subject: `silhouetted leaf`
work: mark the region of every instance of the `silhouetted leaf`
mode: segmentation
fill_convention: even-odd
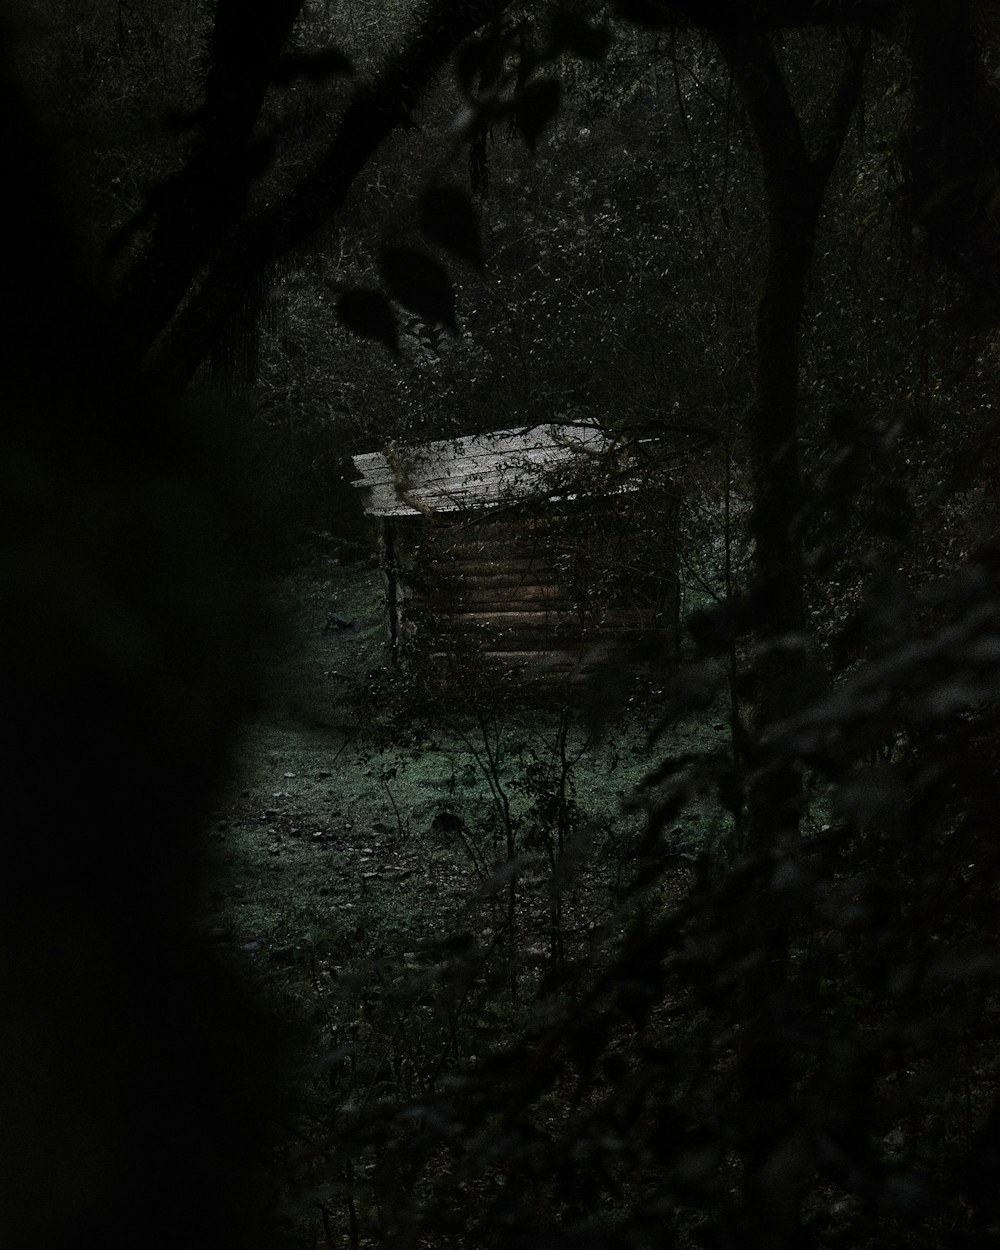
[[[906,538],[913,520],[909,496],[904,486],[894,483],[881,485],[878,496],[874,499],[868,511],[867,523],[875,533],[900,541]]]
[[[647,787],[657,785],[672,777],[692,763],[698,762],[702,757],[702,752],[694,751],[667,758],[642,778],[642,786]]]
[[[502,42],[493,36],[472,41],[465,46],[459,53],[456,70],[459,82],[465,95],[478,95],[483,89],[495,84],[501,70],[503,50]]]
[[[561,95],[561,85],[557,79],[539,79],[526,87],[516,107],[514,121],[528,147],[533,150],[542,132],[558,111]]]
[[[610,31],[605,27],[592,26],[581,18],[569,8],[560,8],[554,16],[551,25],[551,38],[556,49],[560,51],[568,51],[584,59],[599,61],[606,55],[611,41]]]
[[[338,48],[329,48],[316,53],[288,55],[279,58],[272,75],[273,82],[284,86],[298,77],[311,81],[318,81],[337,74],[349,75],[353,74],[353,64]]]
[[[265,172],[271,165],[274,159],[275,145],[273,136],[267,135],[253,140],[248,144],[243,156],[243,167],[246,177],[252,179]]]
[[[956,302],[950,311],[949,319],[958,329],[978,333],[992,331],[1000,322],[1000,300],[989,294],[973,293]]]
[[[898,810],[905,801],[905,791],[898,776],[890,769],[883,767],[872,767],[857,771],[843,782],[834,800],[838,812],[847,819],[861,824],[884,818],[894,810]]]
[[[382,254],[381,263],[382,274],[390,294],[409,310],[448,327],[454,331],[457,327],[452,287],[447,271],[427,254],[412,248],[385,248]]]
[[[419,204],[419,226],[425,236],[464,260],[479,272],[483,271],[484,265],[480,240],[478,219],[469,197],[456,186],[431,187],[422,194]]]
[[[354,289],[343,292],[338,302],[337,317],[349,329],[362,337],[374,339],[383,343],[394,355],[398,354],[398,330],[394,313],[388,300],[381,292],[362,289]]]

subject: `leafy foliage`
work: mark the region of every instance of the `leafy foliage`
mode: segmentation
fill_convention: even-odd
[[[343,293],[338,302],[337,313],[339,318],[349,329],[362,336],[380,341],[394,354],[398,353],[398,332],[395,317],[388,301],[379,291],[355,289]]]
[[[219,503],[219,458],[180,425],[173,399],[208,357],[250,395],[261,458],[287,433],[286,483],[322,480],[324,439],[350,447],[593,414],[626,443],[653,435],[687,491],[687,596],[700,601],[652,731],[664,755],[632,801],[645,820],[635,841],[611,847],[585,820],[565,715],[549,752],[522,749],[515,781],[500,766],[498,719],[481,708],[468,740],[492,799],[474,826],[452,827],[480,881],[449,933],[408,952],[382,950],[314,997],[319,1016],[345,1026],[297,1101],[304,1144],[288,1185],[312,1194],[327,1245],[639,1247],[976,1246],[996,1240],[996,802],[1000,635],[995,477],[996,129],[991,5],[637,3],[547,7],[442,1],[377,24],[348,7],[283,2],[252,23],[241,4],[108,10],[41,5],[53,31],[34,73],[70,86],[53,111],[74,142],[89,234],[109,249],[107,307],[63,240],[52,187],[31,181],[24,106],[10,97],[8,161],[27,179],[7,308],[5,376],[15,425],[1,457],[9,513],[30,554],[7,551],[16,603],[6,627],[15,824],[27,832],[4,918],[10,981],[27,1010],[11,1070],[15,1124],[31,1139],[7,1223],[17,1244],[128,1238],[159,1204],[161,1174],[184,1196],[150,1237],[217,1245],[254,1156],[223,1133],[193,1168],[184,1151],[197,1098],[207,1099],[215,1126],[266,1085],[251,1062],[231,1080],[212,978],[185,980],[198,958],[172,894],[190,880],[172,839],[204,808],[238,709],[248,596],[241,503]],[[21,797],[50,717],[68,773],[63,797],[39,779],[37,811]],[[679,718],[716,715],[730,739],[678,750]],[[684,828],[697,804],[716,814],[722,844],[695,855]],[[79,1147],[109,1102],[116,1111],[88,1170]],[[123,903],[112,867],[157,884]],[[106,803],[95,780],[111,758],[125,780]],[[106,829],[92,845],[77,835],[100,806]],[[456,186],[469,146],[477,203]],[[213,1183],[227,1141],[236,1150],[224,1185]],[[858,23],[896,43],[843,37]],[[80,1088],[48,1083],[76,1062]],[[180,1044],[158,1031],[164,1003]],[[141,1095],[124,1107],[121,1071]],[[464,264],[449,273],[430,246]],[[136,983],[146,1011],[127,1014]]]
[[[442,267],[425,253],[412,248],[386,247],[381,256],[382,272],[389,292],[401,303],[415,313],[431,321],[439,322],[453,331],[457,330],[453,296],[448,276]]]

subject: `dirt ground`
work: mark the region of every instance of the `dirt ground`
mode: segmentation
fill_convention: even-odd
[[[330,1187],[330,1127],[385,1094],[406,1101],[515,1036],[530,1015],[535,994],[552,968],[553,859],[538,830],[554,825],[553,797],[562,796],[568,848],[580,852],[560,894],[561,954],[583,969],[596,965],[620,931],[618,887],[645,825],[645,809],[634,795],[665,743],[649,744],[647,723],[622,724],[595,739],[577,725],[559,744],[557,708],[512,712],[483,729],[468,718],[392,707],[394,671],[387,655],[380,570],[365,563],[316,571],[274,587],[274,605],[286,628],[269,666],[267,690],[236,747],[230,783],[204,833],[213,862],[201,909],[203,928],[222,959],[251,991],[260,991],[266,1015],[279,1021],[292,1055],[286,1102],[289,1124],[276,1130],[275,1166],[288,1183],[290,1219],[307,1245],[330,1245],[308,1195]],[[674,830],[679,852],[713,835],[694,808]],[[661,886],[667,904],[691,882],[691,864],[682,853]],[[678,730],[673,749],[692,749],[704,725]],[[516,872],[508,870],[509,834],[515,839]],[[352,1182],[365,1194],[363,1167]]]
[[[371,910],[418,912],[421,893],[436,887],[423,855],[407,845],[375,755],[362,740],[356,718],[356,700],[370,674],[386,662],[378,572],[367,565],[277,588],[286,632],[269,667],[266,693],[255,718],[246,725],[234,759],[233,780],[208,829],[220,866],[208,901],[213,938],[259,960],[280,963],[317,939],[355,945],[360,933],[371,928]]]
[[[530,843],[530,827],[557,778],[556,719],[542,709],[491,727],[496,776],[492,777],[480,728],[465,721],[386,715],[394,681],[384,628],[381,573],[369,560],[345,567],[333,565],[275,586],[275,607],[285,631],[268,666],[267,691],[238,744],[231,783],[206,831],[217,866],[205,903],[205,921],[213,941],[279,985],[290,969],[314,961],[317,951],[331,968],[381,951],[419,946],[464,923],[470,900],[505,856],[498,782],[516,825]],[[591,851],[609,864],[641,829],[643,810],[629,801],[663,744],[649,748],[644,726],[633,724],[591,742],[580,729],[570,739],[572,811]],[[709,836],[695,810],[675,832],[680,851]],[[538,853],[525,853],[525,888],[543,871]],[[692,739],[705,728],[693,725],[686,735]]]

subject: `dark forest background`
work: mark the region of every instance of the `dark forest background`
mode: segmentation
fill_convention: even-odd
[[[1000,559],[996,486],[1000,295],[1000,14],[991,0],[619,0],[614,4],[321,0],[41,0],[4,7],[0,117],[8,224],[3,235],[2,645],[5,860],[0,878],[2,1242],[19,1247],[301,1245],[637,1247],[980,1246],[1000,1238],[997,977]],[[665,474],[685,485],[680,559],[701,591],[686,612],[684,642],[658,705],[644,822],[615,918],[598,950],[538,977],[500,1047],[331,1119],[306,1175],[284,1175],[272,1155],[276,1124],[302,1095],[293,1039],[199,939],[191,918],[206,868],[199,829],[226,776],[235,727],[253,705],[270,614],[265,579],[322,542],[357,546],[366,533],[344,477],[351,452],[484,430],[594,417],[619,441],[657,439]],[[683,893],[658,889],[677,861],[669,832],[695,797],[729,813],[727,847],[694,857]],[[721,692],[726,699],[726,747],[673,754],[669,727]],[[452,997],[470,993],[483,964],[456,947],[434,965]],[[311,1232],[274,1214],[291,1189],[309,1203],[324,1217]]]

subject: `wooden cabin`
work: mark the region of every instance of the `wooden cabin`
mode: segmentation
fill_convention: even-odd
[[[621,447],[594,423],[566,423],[505,430],[354,456],[364,509],[378,521],[380,550],[387,585],[387,623],[395,657],[404,661],[432,656],[458,667],[471,661],[477,669],[519,672],[531,678],[562,678],[578,674],[614,649],[639,663],[662,662],[676,636],[676,490],[650,464],[649,448]]]

